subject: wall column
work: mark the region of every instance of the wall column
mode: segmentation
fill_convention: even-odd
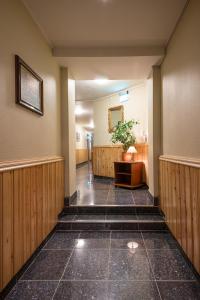
[[[67,68],[62,67],[61,70],[61,115],[62,137],[62,154],[65,159],[65,197],[69,197],[73,195],[76,191],[76,161],[75,152],[76,148],[75,135],[75,80],[71,77]]]
[[[148,80],[148,134],[149,154],[148,158],[149,172],[149,191],[154,198],[159,196],[159,157],[161,153],[161,71],[159,66],[153,66],[151,74]]]

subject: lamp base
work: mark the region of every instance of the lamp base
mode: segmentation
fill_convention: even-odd
[[[122,152],[122,160],[125,161],[131,161],[132,159],[132,155],[133,157],[132,153]]]

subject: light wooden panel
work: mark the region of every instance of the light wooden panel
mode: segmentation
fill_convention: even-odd
[[[93,171],[94,175],[110,177],[114,178],[114,166],[113,162],[116,161],[121,161],[122,159],[122,154],[123,150],[121,146],[97,146],[93,147],[93,155],[92,159]],[[140,161],[144,162],[144,166],[145,166],[143,174],[143,180],[144,182],[148,182],[148,145],[146,144],[135,144],[135,149],[136,147],[137,152],[134,156],[134,161]]]
[[[88,150],[86,149],[76,149],[76,164],[78,164],[88,161]]]
[[[36,160],[30,161],[26,164],[22,163],[19,167],[11,162],[7,164],[0,164],[0,212],[1,216],[0,223],[0,288],[4,288],[12,278],[20,269],[57,223],[57,217],[64,205],[64,161],[61,157],[57,159],[53,158],[52,163],[49,157],[48,160]]]
[[[160,159],[160,194],[161,208],[165,215],[168,226],[191,261],[200,274],[200,200],[200,162],[186,159],[186,160],[173,157],[163,156]]]

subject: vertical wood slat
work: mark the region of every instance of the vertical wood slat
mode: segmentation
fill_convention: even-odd
[[[2,266],[3,272],[3,286],[5,286],[9,281],[12,278],[14,270],[13,269],[14,264],[13,263],[13,209],[13,174],[12,170],[7,172],[3,173],[3,264],[2,263],[3,267]],[[5,198],[6,200],[5,202],[4,200]]]
[[[0,173],[0,290],[2,289],[3,285],[3,175],[4,174]]]
[[[57,221],[57,216],[63,208],[64,202],[64,160],[55,161],[29,167],[24,167],[8,171],[0,172],[0,290],[5,286],[20,269],[36,249],[42,241],[54,227]]]
[[[161,200],[160,202],[162,211],[164,212],[167,223],[170,229],[189,258],[199,273],[200,273],[200,217],[200,168],[192,165],[185,164],[181,162],[176,162],[162,159],[160,162],[160,196]]]
[[[24,177],[23,172],[24,174],[24,169],[19,169],[21,170],[15,170],[14,173],[14,217],[13,215],[14,221],[14,273],[16,273],[25,262],[24,253],[24,234],[23,232],[25,224],[23,206],[24,208],[24,199],[25,199],[23,190],[24,190],[23,186],[24,185],[19,183],[23,182]]]

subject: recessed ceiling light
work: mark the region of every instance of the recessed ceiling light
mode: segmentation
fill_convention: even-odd
[[[88,110],[83,109],[81,106],[77,105],[76,106],[75,111],[75,115],[80,116],[78,115],[88,114]]]
[[[103,84],[107,83],[109,80],[106,78],[96,78],[94,81],[98,84],[102,85]]]

